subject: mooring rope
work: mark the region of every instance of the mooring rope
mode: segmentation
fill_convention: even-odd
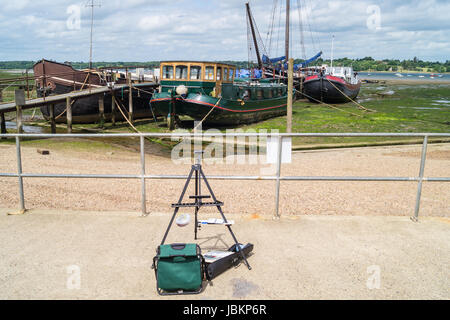
[[[374,110],[366,108],[352,99],[347,95],[343,92],[337,87],[327,78],[325,78],[331,85],[341,93],[347,98],[354,103],[359,107],[364,110],[372,112],[376,112],[376,110]]]
[[[211,109],[205,116],[197,125],[197,126],[194,127],[192,131],[195,132],[195,131],[203,122],[211,113],[217,106],[221,100],[222,98],[221,96],[218,101],[216,103]]]
[[[362,117],[362,115],[360,115],[341,109],[336,107],[332,105],[326,103],[322,101],[316,99],[306,94],[301,92],[294,88],[294,90],[304,96],[317,102],[325,105],[331,108],[336,109],[340,111],[344,112],[360,117]]]
[[[66,107],[59,115],[55,117],[55,120],[59,119],[63,114],[67,112],[67,105]],[[83,84],[79,90],[77,91],[82,91],[84,87],[85,83],[83,83]],[[76,100],[74,98],[71,102],[71,107],[72,107]]]

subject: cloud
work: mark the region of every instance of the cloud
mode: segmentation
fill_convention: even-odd
[[[98,61],[140,61],[178,59],[247,60],[247,26],[244,0],[137,0],[125,1],[117,0],[103,1],[97,0],[101,7],[94,7],[94,59]],[[307,57],[323,49],[325,59],[331,55],[331,35],[335,36],[334,57],[348,57],[353,58],[371,56],[378,59],[387,58],[405,59],[416,56],[422,59],[447,60],[450,54],[450,21],[447,17],[450,7],[449,1],[427,0],[393,1],[383,0],[379,1],[365,0],[356,1],[344,0],[315,1],[311,0],[295,1],[291,2],[291,36],[292,44],[291,55],[302,58],[303,51],[300,45],[302,32]],[[90,8],[86,6],[87,0],[36,1],[20,0],[3,0],[0,15],[0,46],[0,60],[36,60],[44,57],[57,60],[87,61],[89,56]],[[274,15],[274,26],[270,47],[267,34],[272,21],[273,0],[252,0],[250,5],[261,36],[272,56],[282,55],[284,50],[284,11],[278,7]],[[80,30],[69,30],[66,23],[68,18],[67,7],[78,4],[81,14]],[[370,15],[366,9],[372,5],[378,6],[380,13],[380,29],[370,30],[366,23]],[[300,2],[303,10],[301,15],[303,30],[299,28],[297,7]]]

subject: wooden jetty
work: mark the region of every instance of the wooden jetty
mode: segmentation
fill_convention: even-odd
[[[77,99],[89,96],[99,96],[99,112],[100,119],[104,119],[104,93],[126,90],[128,89],[130,96],[129,100],[128,121],[133,122],[133,105],[131,93],[133,88],[139,90],[139,87],[149,86],[149,83],[137,83],[131,84],[130,82],[127,84],[116,84],[111,87],[106,86],[98,88],[90,88],[83,90],[57,95],[51,95],[40,98],[25,100],[25,91],[22,89],[15,89],[15,101],[8,103],[0,103],[0,110],[1,134],[6,133],[6,124],[4,114],[8,112],[16,112],[17,126],[18,133],[23,133],[22,120],[22,110],[29,109],[46,105],[50,106],[50,116],[51,132],[56,134],[56,126],[54,110],[55,103],[66,102],[67,112],[67,132],[72,133],[72,102]],[[116,103],[115,95],[112,93],[112,105],[114,110]],[[0,91],[0,102],[2,101],[1,90]],[[114,124],[115,120],[113,115],[112,121]]]

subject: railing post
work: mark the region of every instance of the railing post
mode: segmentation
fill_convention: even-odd
[[[140,144],[141,164],[141,204],[142,214],[143,216],[147,215],[146,204],[146,184],[145,177],[144,177],[146,172],[145,167],[145,143],[144,136],[140,135]]]
[[[418,220],[419,212],[421,196],[424,172],[426,157],[427,147],[428,137],[426,134],[424,137],[422,149],[420,168],[419,174],[419,178],[417,192],[415,208],[414,216],[410,218],[417,223]]]
[[[282,154],[282,136],[278,136],[278,140],[277,149],[278,147],[277,156],[277,161],[276,182],[276,197],[275,210],[275,214],[274,219],[278,219],[280,218],[279,209],[279,205],[280,185],[280,174],[281,170]]]
[[[20,139],[17,135],[16,138],[16,147],[17,159],[18,173],[19,193],[20,205],[20,209],[19,213],[24,213],[25,211],[24,193],[23,186],[22,167],[21,156],[21,152]]]

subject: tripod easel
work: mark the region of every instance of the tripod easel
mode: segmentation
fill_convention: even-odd
[[[224,224],[228,229],[236,245],[236,246],[249,270],[252,270],[231,228],[222,210],[223,202],[218,201],[208,182],[204,173],[203,172],[201,164],[201,155],[204,151],[197,151],[193,152],[200,155],[196,160],[196,163],[192,166],[182,192],[177,203],[172,204],[172,208],[175,208],[169,224],[161,243],[163,245],[175,218],[180,208],[191,207],[195,207],[195,222],[194,237],[197,241],[198,219],[198,213],[201,207],[206,206],[215,206],[221,214]],[[194,202],[190,203],[184,203],[182,202],[190,182],[195,173],[195,196],[189,196],[190,199],[194,199]],[[211,195],[201,195],[201,181],[203,180],[210,194]],[[203,202],[203,199],[210,198],[212,197],[213,202]]]

